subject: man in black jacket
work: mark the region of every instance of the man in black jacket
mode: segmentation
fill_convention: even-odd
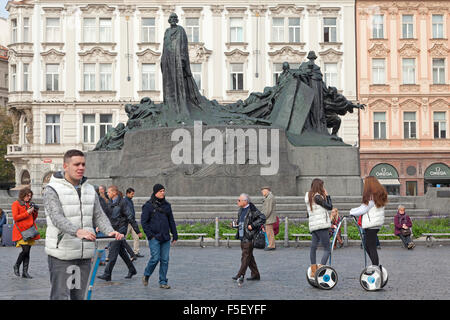
[[[108,203],[107,211],[107,215],[110,220],[111,224],[115,231],[124,234],[127,232],[128,224],[131,224],[133,228],[140,238],[142,237],[138,225],[131,212],[128,205],[120,195],[117,186],[112,185],[108,189],[108,196],[110,200]],[[105,268],[103,275],[97,277],[106,281],[111,281],[111,275],[119,254],[126,264],[129,270],[128,274],[125,278],[130,279],[133,275],[138,274],[130,259],[125,249],[125,239],[119,241],[117,240],[111,242],[109,249],[109,261]]]
[[[172,244],[175,244],[178,238],[177,230],[170,203],[165,200],[165,188],[160,184],[156,184],[153,188],[153,193],[150,199],[143,205],[142,210],[141,223],[148,240],[151,256],[144,273],[143,282],[144,286],[148,286],[148,281],[159,261],[160,264],[159,273],[159,280],[160,288],[169,289],[167,275],[169,259],[170,243],[171,238],[169,231],[173,236]]]
[[[232,277],[233,279],[243,283],[246,270],[249,267],[251,271],[251,277],[246,280],[260,280],[260,275],[253,254],[253,240],[256,234],[265,222],[266,218],[250,201],[248,194],[241,194],[238,200],[238,205],[240,208],[238,212],[238,222],[236,228],[238,228],[236,239],[241,240],[241,247],[242,251],[241,266],[236,276]]]

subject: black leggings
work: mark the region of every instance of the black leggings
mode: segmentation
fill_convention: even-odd
[[[377,234],[379,231],[379,229],[365,229],[365,247],[370,258],[372,262],[372,265],[379,265],[379,260],[377,252],[377,243],[376,245],[377,239]]]
[[[16,262],[16,265],[19,267],[22,262],[26,262],[28,263],[30,259],[30,254],[31,246],[29,245],[21,245],[22,251],[20,253]]]

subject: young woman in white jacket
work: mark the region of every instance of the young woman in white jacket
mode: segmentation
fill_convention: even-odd
[[[319,242],[321,243],[324,248],[324,252],[320,264],[325,265],[331,253],[329,238],[329,229],[331,226],[331,220],[327,211],[333,209],[331,199],[324,187],[324,182],[320,179],[315,178],[312,182],[310,191],[305,194],[305,201],[307,208],[308,215],[309,229],[312,235],[312,239],[310,251],[311,271],[311,277],[314,277],[316,271],[319,267],[316,263],[316,253]]]
[[[384,223],[385,212],[384,214],[385,205],[388,201],[387,193],[385,189],[374,176],[369,176],[364,179],[364,184],[362,202],[361,207],[350,209],[350,215],[358,217],[362,215],[362,227],[365,233],[365,246],[368,254],[372,262],[372,265],[379,265],[379,261],[376,243],[377,237],[377,233]]]

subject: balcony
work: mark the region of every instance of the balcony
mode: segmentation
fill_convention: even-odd
[[[28,153],[31,151],[31,146],[27,144],[23,145],[19,144],[11,144],[7,145],[7,155],[20,155]]]

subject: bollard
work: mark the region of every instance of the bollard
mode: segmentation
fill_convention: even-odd
[[[289,247],[289,241],[288,224],[288,217],[285,217],[285,226],[284,243],[284,247]]]
[[[217,216],[215,219],[215,246],[218,247],[219,245],[219,219]]]

